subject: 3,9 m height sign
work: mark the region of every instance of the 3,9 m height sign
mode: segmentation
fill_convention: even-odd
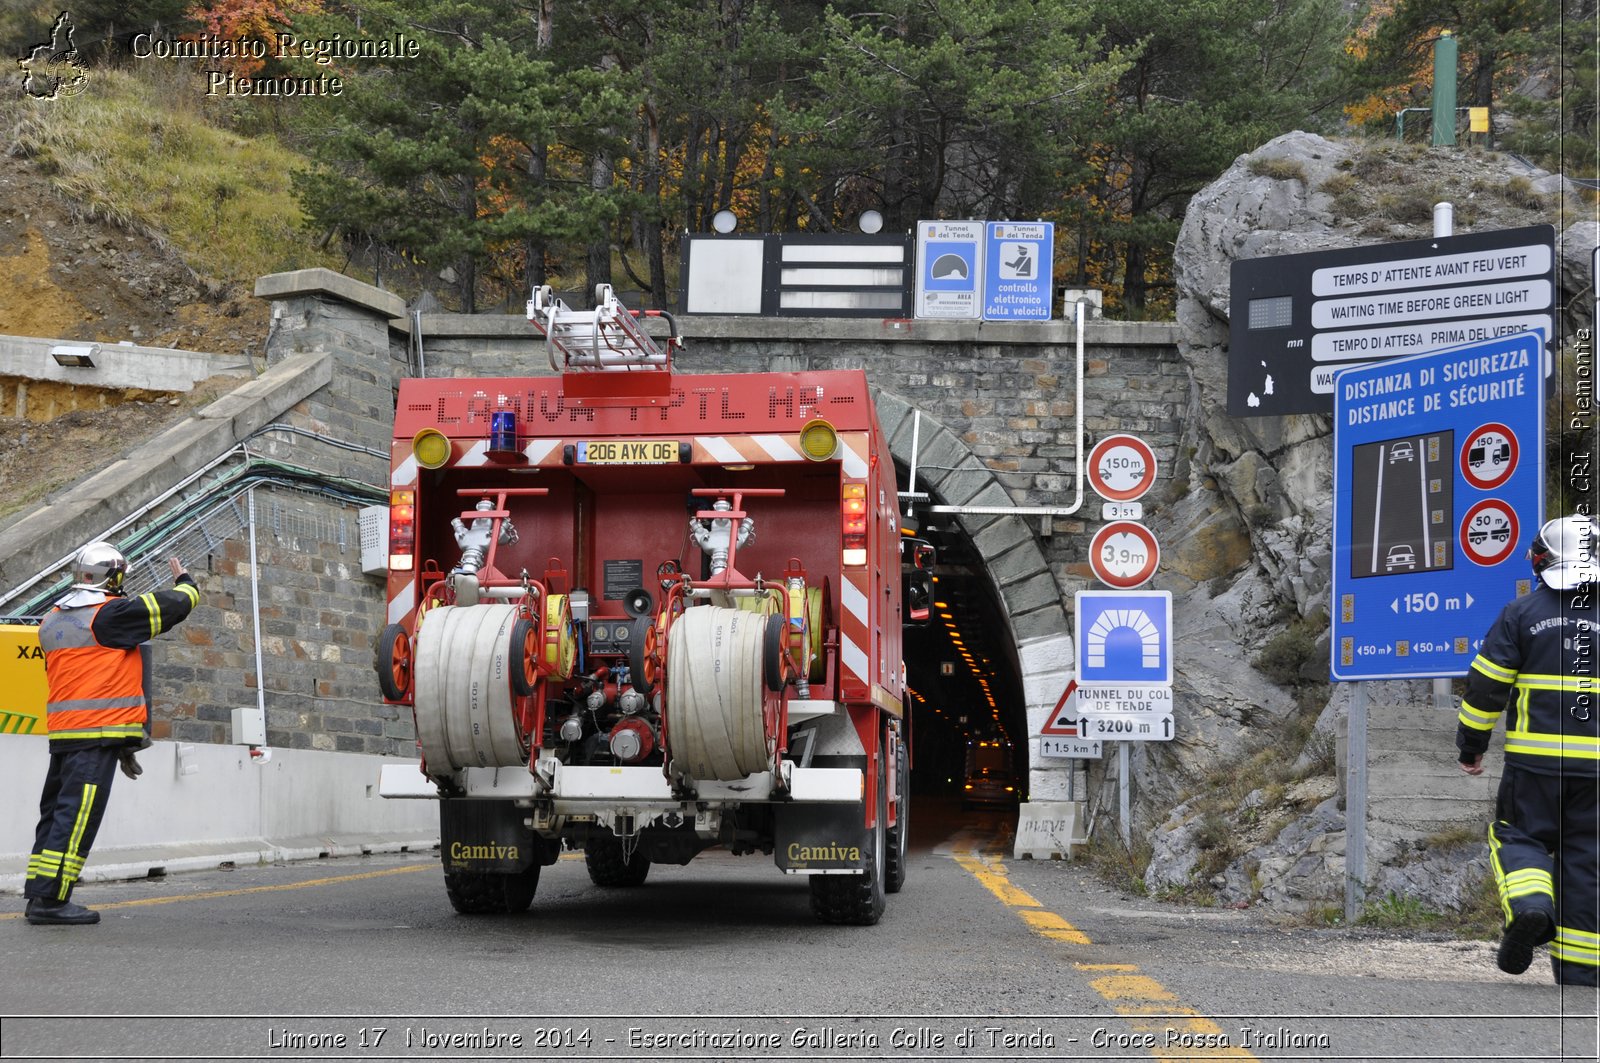
[[[1539,526],[1542,500],[1544,336],[1533,331],[1486,343],[1347,369],[1335,379],[1334,498],[1331,677],[1337,681],[1465,675],[1485,633],[1506,602],[1531,588],[1531,570],[1524,559],[1525,547]]]

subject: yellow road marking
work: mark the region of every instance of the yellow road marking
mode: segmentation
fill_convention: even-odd
[[[348,882],[406,873],[437,867],[435,863],[428,863],[346,875],[325,877],[301,882],[223,890],[192,894],[136,899],[97,905],[97,910],[104,910],[202,900],[288,890]],[[0,920],[6,920],[23,918],[25,912],[0,913]]]
[[[1176,1054],[1172,1048],[1150,1048],[1151,1054],[1162,1063],[1183,1063],[1194,1059],[1260,1061],[1247,1050],[1229,1045],[1220,1026],[1196,1010],[1180,1003],[1176,995],[1131,963],[1075,963],[1079,971],[1099,974],[1088,984],[1139,1032],[1152,1034],[1164,1040],[1203,1046],[1188,1050],[1200,1055]],[[1087,935],[1058,914],[1047,909],[1030,894],[1009,882],[1002,859],[969,851],[956,852],[953,859],[1037,933],[1048,939],[1076,945],[1093,944]]]
[[[955,861],[970,873],[1002,902],[1008,906],[1018,908],[1041,908],[1041,904],[1025,891],[1011,884],[1002,869],[995,870],[989,861],[984,860],[971,853],[956,853]]]
[[[1080,931],[1055,912],[1044,909],[1019,908],[1017,914],[1035,931],[1048,938],[1072,944],[1090,945],[1089,939]]]

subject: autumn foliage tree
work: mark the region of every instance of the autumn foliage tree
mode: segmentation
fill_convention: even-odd
[[[185,11],[185,17],[197,26],[199,34],[225,41],[258,41],[267,46],[268,57],[274,53],[278,34],[289,26],[295,17],[317,13],[322,9],[321,0],[201,0]],[[255,74],[268,65],[268,58],[246,55],[223,60],[224,65],[235,73],[245,75]]]

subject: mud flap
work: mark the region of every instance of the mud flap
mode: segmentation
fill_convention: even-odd
[[[536,861],[543,866],[552,863],[559,854],[558,849],[531,831],[524,823],[528,813],[509,802],[462,800],[440,800],[441,857],[445,871],[508,874],[521,873]]]
[[[864,826],[864,806],[856,804],[792,804],[776,806],[774,859],[777,867],[787,873],[862,872],[872,858],[872,835]]]

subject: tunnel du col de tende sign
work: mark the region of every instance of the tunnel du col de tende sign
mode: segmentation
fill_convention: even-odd
[[[1544,336],[1527,331],[1485,343],[1349,368],[1337,375],[1335,399],[1331,678],[1337,681],[1459,676],[1465,673],[1504,603],[1532,589],[1525,549],[1540,522],[1544,477]]]
[[[1317,252],[1234,261],[1231,274],[1228,413],[1237,417],[1332,412],[1335,373],[1349,366],[1417,354],[1536,329],[1552,335],[1554,299],[1554,227],[1538,226]]]

